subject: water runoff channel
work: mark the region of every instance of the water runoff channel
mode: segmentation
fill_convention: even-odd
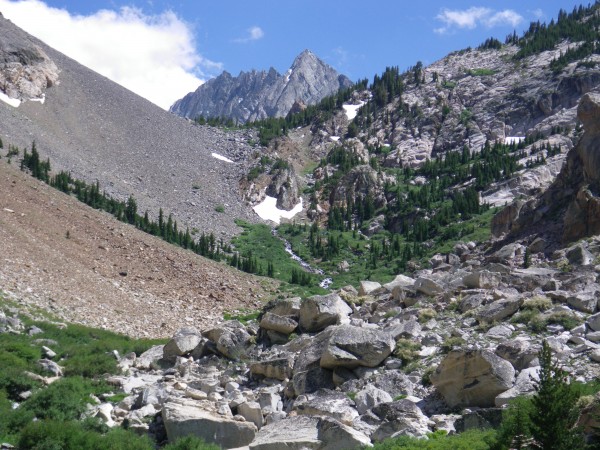
[[[285,250],[290,256],[291,259],[298,262],[301,266],[303,268],[307,271],[314,274],[325,276],[325,272],[318,268],[313,267],[296,254],[294,252],[292,248],[291,243],[279,235],[276,229],[274,227],[272,230],[272,234],[284,242]],[[331,277],[325,277],[320,281],[319,286],[328,290],[333,281]]]

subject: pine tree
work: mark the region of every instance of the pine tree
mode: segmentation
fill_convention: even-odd
[[[579,412],[576,405],[579,396],[574,387],[567,382],[567,374],[552,359],[551,349],[547,342],[543,341],[539,358],[541,367],[539,377],[539,381],[536,388],[537,394],[532,398],[533,410],[531,415],[532,433],[534,439],[533,448],[548,450],[564,450],[581,449],[585,447],[583,435],[575,426],[578,418]]]

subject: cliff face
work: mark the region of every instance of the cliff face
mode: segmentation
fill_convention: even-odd
[[[269,117],[283,117],[291,110],[295,103],[314,104],[329,95],[336,93],[340,88],[349,87],[353,83],[346,77],[339,74],[309,51],[305,50],[296,59],[286,74],[282,75],[272,68],[268,71],[259,71],[241,72],[237,78],[226,72],[202,85],[194,92],[177,101],[170,109],[175,114],[192,119],[199,116],[212,117],[227,117],[239,122],[252,121]]]
[[[493,230],[497,236],[507,231],[510,236],[522,236],[529,233],[534,234],[544,230],[544,234],[550,235],[564,243],[600,233],[600,93],[594,92],[586,94],[581,98],[577,111],[577,118],[583,125],[584,133],[577,145],[568,153],[566,161],[560,173],[550,187],[539,196],[522,205],[511,205],[494,218]]]

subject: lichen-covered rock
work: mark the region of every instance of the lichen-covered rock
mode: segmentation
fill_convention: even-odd
[[[495,301],[483,307],[477,312],[476,316],[478,320],[489,323],[502,320],[512,315],[517,312],[523,303],[523,299],[519,297],[515,298],[507,298]]]
[[[475,289],[491,289],[496,288],[499,284],[501,280],[500,274],[491,272],[487,270],[480,270],[482,271],[477,271],[464,276],[463,278],[463,282],[468,288]]]
[[[443,292],[444,288],[439,282],[431,278],[425,277],[420,277],[415,281],[414,286],[415,290],[428,296],[434,296]]]

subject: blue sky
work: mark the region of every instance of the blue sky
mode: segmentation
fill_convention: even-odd
[[[150,0],[96,0],[88,1],[64,0],[0,0],[0,12],[28,31],[43,39],[51,45],[90,66],[96,56],[104,70],[92,67],[113,79],[118,78],[113,72],[127,75],[127,64],[121,63],[116,69],[109,67],[121,54],[139,49],[140,64],[147,74],[154,63],[167,79],[176,80],[179,90],[173,88],[159,100],[151,99],[164,107],[170,101],[181,97],[181,90],[193,90],[192,86],[226,70],[235,75],[241,70],[266,69],[272,66],[282,73],[290,66],[295,56],[305,49],[309,49],[352,80],[372,77],[392,65],[405,69],[419,60],[428,65],[451,51],[477,45],[491,35],[501,40],[515,29],[519,34],[534,20],[548,21],[556,17],[560,8],[570,11],[577,4],[571,0],[487,1],[441,1],[437,0],[417,1],[388,0],[373,2],[350,0],[306,0],[291,2],[276,0],[184,1]],[[156,74],[154,79],[142,80],[131,75],[129,83],[148,84],[143,88],[148,92],[158,89],[165,90],[168,83]],[[168,65],[176,66],[185,73],[167,75]],[[50,15],[55,13],[61,20],[49,20]],[[126,39],[132,39],[131,48],[122,41]],[[103,48],[92,48],[107,41]],[[110,38],[103,37],[103,33],[112,33]],[[78,45],[84,49],[69,50]],[[125,27],[132,25],[130,34]],[[113,24],[119,25],[111,32]]]

